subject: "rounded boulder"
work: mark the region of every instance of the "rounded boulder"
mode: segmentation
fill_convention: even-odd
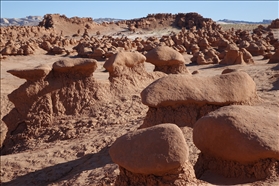
[[[155,65],[156,66],[169,66],[173,65],[184,64],[185,62],[185,60],[182,54],[172,48],[168,46],[157,46],[157,47],[153,49],[146,54],[145,53],[146,61],[151,63]]]
[[[204,105],[208,104],[215,105],[225,105],[234,104],[249,103],[257,99],[256,89],[256,85],[252,78],[248,74],[240,71],[236,72],[213,76],[205,78],[201,77],[184,75],[171,75],[161,78],[157,80],[152,83],[141,92],[142,103],[150,107],[163,107],[170,106],[174,107],[180,105],[190,105],[188,104]]]
[[[109,153],[113,161],[120,166],[134,173],[147,174],[152,174],[160,176],[178,169],[183,165],[188,158],[189,154],[189,150],[183,135],[181,129],[174,124],[161,124],[152,127],[131,132],[117,139],[111,147]]]
[[[81,74],[84,76],[89,76],[93,74],[93,73],[97,68],[97,61],[94,59],[68,59],[66,60],[60,60],[54,63],[53,66],[53,71],[60,73],[76,73]]]
[[[273,109],[256,106],[232,105],[234,106],[226,106],[212,112],[198,120],[194,125],[193,134],[193,140],[195,145],[200,149],[202,153],[206,154],[226,160],[236,161],[242,163],[248,163],[257,161],[261,159],[272,158],[279,160],[279,135],[278,131],[279,127],[278,107]]]
[[[113,55],[104,63],[103,67],[108,71],[113,74],[116,68],[114,67],[120,66],[125,68],[126,67],[132,68],[140,64],[142,64],[144,63],[146,59],[145,56],[138,52],[131,52],[121,51]]]

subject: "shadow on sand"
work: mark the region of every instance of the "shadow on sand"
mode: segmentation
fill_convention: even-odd
[[[214,65],[203,65],[206,66],[199,69],[206,69],[219,68],[224,67],[229,65],[224,65],[216,64]],[[188,63],[190,64],[186,64],[186,67],[194,66],[198,66],[199,65],[195,63]],[[200,65],[199,66],[203,66],[201,65]]]
[[[58,181],[68,180],[81,173],[84,171],[91,170],[101,167],[103,167],[107,164],[113,163],[108,153],[109,147],[106,147],[97,153],[93,154],[88,154],[78,159],[58,164],[35,171],[22,176],[20,176],[13,180],[5,183],[2,183],[1,186],[38,186],[38,185],[42,186],[46,186],[49,184],[54,183]]]
[[[271,70],[277,71],[277,74],[273,76],[275,79],[275,80],[272,84],[273,86],[270,90],[270,91],[275,90],[279,90],[279,64],[274,67],[270,69],[273,69]]]

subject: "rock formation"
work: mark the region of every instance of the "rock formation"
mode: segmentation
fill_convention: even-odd
[[[66,115],[78,115],[88,111],[92,105],[101,99],[105,99],[108,95],[109,91],[106,86],[100,87],[98,82],[93,78],[92,73],[97,69],[97,64],[95,60],[67,59],[69,60],[58,61],[54,63],[52,69],[48,67],[42,66],[36,67],[35,69],[13,70],[7,71],[15,76],[28,80],[25,83],[8,95],[9,100],[16,106],[8,115],[6,115],[3,119],[8,128],[7,136],[20,133],[26,130],[38,132],[32,135],[40,135],[39,128],[49,126],[54,122],[56,117]],[[14,144],[10,144],[11,140],[7,139],[6,148],[10,148]]]
[[[159,46],[157,47],[145,54],[146,60],[146,61],[151,63],[156,66],[155,67],[154,71],[159,71],[163,72],[167,74],[171,74],[184,73],[188,74],[190,73],[186,67],[185,64],[185,60],[183,56],[178,52],[171,48],[167,46]]]
[[[157,124],[169,122],[174,123],[181,127],[184,126],[188,126],[192,127],[198,118],[200,118],[209,112],[230,104],[250,104],[257,99],[256,88],[255,82],[252,79],[247,73],[243,72],[227,73],[206,78],[186,75],[171,75],[157,80],[144,89],[141,94],[143,104],[150,106],[147,115],[141,128],[145,128]]]
[[[129,92],[127,85],[130,85],[131,90],[136,90],[134,89],[140,90],[144,89],[147,85],[160,77],[166,76],[165,75],[165,74],[158,72],[149,73],[145,71],[144,63],[146,59],[146,57],[138,52],[127,52],[123,51],[115,54],[110,57],[104,64],[104,68],[108,71],[110,75],[109,79],[111,83],[111,87],[114,89],[121,91]]]
[[[190,182],[194,180],[194,175],[191,167],[188,162],[189,150],[181,130],[175,124],[162,124],[145,129],[141,129],[127,134],[117,139],[112,145],[109,152],[113,161],[119,165],[120,170],[120,174],[117,179],[116,185],[137,185],[146,184],[148,185],[152,183],[158,185],[157,183],[161,183],[175,185],[179,182],[184,183]],[[164,180],[165,177],[169,177],[171,179]]]
[[[278,166],[279,155],[278,128],[278,108],[274,110],[258,106],[233,105],[224,107],[212,112],[201,118],[195,123],[193,133],[193,139],[195,144],[201,151],[200,159],[196,166],[201,170],[206,171],[204,170],[212,169],[228,177],[242,177],[249,176],[259,179],[263,179],[275,173],[274,166]],[[208,165],[209,161],[214,162],[214,167]],[[230,171],[225,167],[229,164],[230,166]],[[256,167],[262,166],[261,171]]]
[[[279,49],[277,49],[273,55],[271,57],[268,62],[269,63],[279,63]]]
[[[234,44],[229,44],[228,46],[227,44],[225,56],[220,62],[220,64],[225,65],[230,65],[241,64],[245,64],[245,62],[243,58],[243,53],[239,51],[239,48]]]
[[[269,28],[279,28],[279,19],[278,18],[274,20],[273,20],[269,26]]]

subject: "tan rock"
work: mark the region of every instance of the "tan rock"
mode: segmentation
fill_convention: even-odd
[[[143,67],[143,64],[146,59],[146,57],[138,52],[129,52],[121,51],[111,56],[103,65],[105,69],[109,71],[111,77],[116,76],[120,76],[120,75],[125,73],[125,68],[126,70],[130,69],[135,68],[138,66]]]
[[[254,64],[255,63],[250,52],[248,52],[245,48],[241,48],[240,51],[242,52],[244,61],[246,62],[244,63],[250,64]]]
[[[180,64],[184,64],[185,62],[183,57],[180,53],[176,51],[172,48],[167,46],[159,46],[149,52],[145,55],[146,59],[146,61],[151,63],[155,65],[156,66],[175,65]]]
[[[279,144],[278,137],[279,139],[278,129],[279,125],[278,110],[269,110],[271,109],[255,106],[233,105],[235,106],[229,106],[223,107],[213,112],[212,112],[198,120],[194,125],[193,138],[195,144],[204,154],[208,154],[212,156],[221,158],[225,160],[231,160],[243,163],[258,161],[261,159],[272,158],[279,160]]]
[[[246,72],[235,72],[226,74],[209,77],[206,78],[198,76],[178,75],[171,75],[162,78],[154,82],[142,91],[141,94],[143,104],[148,105],[149,109],[143,123],[139,128],[144,128],[156,125],[162,123],[174,123],[180,127],[188,126],[192,128],[197,120],[208,113],[226,105],[237,104],[251,104],[258,100],[256,92],[255,82],[252,79]]]
[[[111,147],[109,152],[112,160],[120,166],[134,173],[147,174],[152,174],[160,176],[178,169],[181,167],[188,158],[189,154],[189,150],[181,130],[176,125],[172,124],[162,124],[156,126],[145,129],[141,129],[127,134],[117,139]]]
[[[41,65],[31,69],[18,69],[8,70],[7,72],[13,75],[22,79],[25,79],[29,81],[36,81],[42,79],[51,71],[51,67],[50,67],[46,65]]]
[[[146,61],[151,63],[155,65],[155,67],[154,71],[160,71],[168,74],[172,73],[173,74],[181,73],[185,73],[189,74],[189,72],[185,65],[185,60],[182,54],[170,47],[166,46],[159,46],[157,47],[145,54],[146,60]]]
[[[206,78],[199,77],[195,76],[179,75],[170,75],[166,77],[160,79],[154,82],[142,91],[141,95],[143,104],[147,105],[150,107],[157,107],[174,106],[192,104],[205,105],[203,104],[225,105],[235,103],[240,103],[249,102],[257,96],[256,91],[256,86],[254,81],[247,73],[243,72],[235,72],[237,73],[232,73],[214,76]]]
[[[59,73],[70,73],[79,74],[83,76],[90,76],[97,68],[97,61],[93,59],[68,59],[66,60],[60,60],[54,63],[53,66],[53,71]]]
[[[245,64],[245,62],[243,58],[243,53],[239,51],[239,48],[234,44],[228,44],[226,48],[226,53],[224,59],[223,58],[220,62],[220,64],[227,65],[244,64]]]

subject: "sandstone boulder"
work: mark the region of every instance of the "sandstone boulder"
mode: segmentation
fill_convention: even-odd
[[[236,105],[232,106],[226,106],[208,114],[197,121],[194,126],[193,135],[193,139],[195,144],[204,154],[208,154],[212,156],[221,158],[225,160],[231,160],[243,163],[258,161],[261,159],[272,158],[279,160],[279,143],[278,139],[279,137],[278,130],[279,124],[278,109],[272,110],[257,106],[245,106]]]
[[[248,51],[254,56],[264,55],[265,54],[265,50],[267,49],[264,45],[255,43],[256,42],[251,42],[249,46],[246,48],[247,50]]]
[[[80,59],[68,59],[66,60],[60,60],[54,63],[53,66],[53,71],[57,74],[67,73],[71,74],[79,74],[83,76],[90,76],[97,68],[97,61],[93,59],[86,59],[88,60]]]
[[[46,65],[41,65],[31,69],[18,69],[8,70],[7,72],[17,77],[22,79],[26,79],[28,81],[36,81],[42,79],[47,76],[47,74],[51,71],[51,67],[50,67]]]
[[[143,104],[149,106],[149,109],[143,123],[139,128],[144,128],[156,125],[162,123],[174,123],[181,127],[187,126],[192,127],[197,120],[208,113],[221,107],[226,105],[237,104],[250,104],[259,99],[257,98],[255,83],[247,73],[243,72],[233,72],[231,73],[225,74],[204,78],[196,76],[180,75],[170,75],[157,80],[144,89],[141,94]]]
[[[130,73],[127,71],[131,71],[132,69],[141,68],[143,67],[143,64],[146,59],[146,57],[138,52],[129,52],[121,51],[111,56],[103,65],[106,70],[110,73],[110,77],[117,77],[122,75],[120,74]]]
[[[239,51],[239,48],[234,44],[228,44],[226,48],[226,53],[224,59],[223,58],[220,62],[220,64],[227,65],[244,64],[245,64],[245,62],[243,58],[243,53]]]
[[[173,73],[173,74],[182,73],[189,73],[189,72],[185,65],[185,59],[184,59],[182,54],[170,47],[166,46],[158,46],[146,54],[145,53],[146,61],[151,63],[155,65],[155,67],[154,71],[161,71],[168,74]]]
[[[110,85],[111,89],[114,89],[117,94],[123,93],[127,94],[128,93],[132,94],[136,92],[140,93],[145,87],[156,79],[166,75],[161,72],[152,72],[150,73],[146,71],[144,64],[145,56],[136,51],[132,52],[121,51],[115,54],[114,54],[105,62],[103,66],[109,73],[109,77]]]
[[[273,55],[271,57],[268,62],[269,63],[279,63],[279,49],[277,49]]]
[[[150,107],[159,107],[183,105],[191,104],[206,105],[204,104],[225,105],[235,103],[240,103],[249,102],[256,97],[256,86],[254,81],[247,73],[243,72],[239,72],[235,73],[232,73],[214,76],[206,78],[199,77],[195,76],[179,75],[170,75],[166,77],[159,79],[151,84],[142,91],[141,95],[143,104],[147,105]]]
[[[134,173],[147,174],[152,174],[160,176],[173,171],[181,167],[188,158],[189,154],[188,147],[184,138],[181,130],[176,125],[172,124],[163,124],[145,129],[141,129],[127,134],[117,139],[111,147],[109,152],[112,160],[120,166]]]
[[[242,52],[243,56],[243,58],[246,64],[254,64],[255,63],[250,52],[248,52],[245,48],[241,48],[240,51]]]

